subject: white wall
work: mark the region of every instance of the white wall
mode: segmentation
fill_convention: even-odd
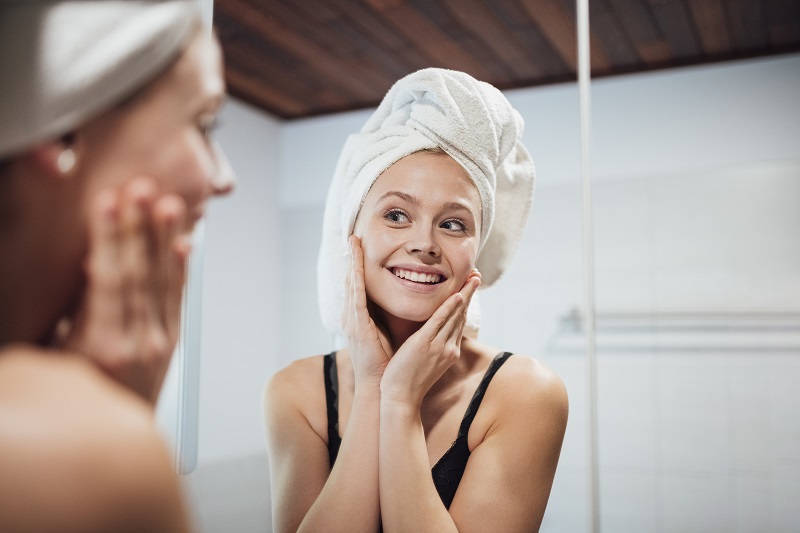
[[[800,307],[800,253],[797,246],[800,140],[800,54],[773,59],[747,61],[598,80],[592,87],[598,295],[598,307],[667,309],[679,305]],[[345,136],[359,129],[369,110],[281,124],[234,103],[226,112],[220,137],[241,178],[238,192],[212,206],[208,224],[201,400],[200,469],[190,480],[204,530],[257,531],[268,522],[264,478],[243,474],[265,465],[260,409],[260,388],[272,372],[291,359],[328,351],[332,340],[320,325],[316,308],[316,259],[325,194]],[[788,376],[798,376],[797,355],[697,355],[688,358],[601,353],[600,383],[601,447],[604,528],[615,531],[684,531],[729,530],[798,530],[790,501],[800,498],[797,411],[800,402]],[[585,420],[582,358],[548,351],[564,313],[582,303],[577,90],[569,84],[506,93],[527,121],[525,140],[537,161],[537,196],[520,253],[503,280],[481,296],[484,314],[482,338],[500,347],[540,357],[564,377],[572,399],[571,419],[543,531],[580,531],[586,529]],[[758,414],[769,424],[755,424]]]
[[[235,457],[262,451],[264,446],[260,399],[265,377],[276,369],[272,359],[277,350],[279,336],[277,296],[280,289],[281,262],[277,253],[281,229],[277,168],[280,123],[234,100],[229,100],[220,118],[222,125],[217,137],[237,173],[237,189],[231,196],[211,203],[207,218],[205,253],[199,444],[199,463]]]

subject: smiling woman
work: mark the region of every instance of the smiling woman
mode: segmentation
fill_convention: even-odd
[[[359,134],[351,136],[344,148],[328,195],[318,270],[322,319],[328,328],[347,337],[347,345],[342,350],[297,361],[272,377],[265,391],[265,408],[273,493],[275,531],[531,531],[539,528],[546,506],[567,421],[567,397],[562,381],[533,358],[501,351],[478,341],[474,294],[479,285],[488,287],[504,272],[515,250],[531,204],[534,174],[532,161],[521,141],[522,119],[498,90],[463,73],[426,68],[396,83]]]
[[[367,296],[387,318],[391,316],[414,322],[425,322],[445,300],[463,287],[475,264],[480,232],[480,199],[477,189],[461,166],[448,156],[418,152],[405,157],[384,171],[370,190],[358,216],[354,233],[360,237],[364,254],[364,272]]]
[[[224,158],[211,142],[208,131],[225,92],[218,44],[202,29],[195,2],[188,0],[139,1],[91,0],[66,2],[1,0],[0,5],[0,62],[14,72],[0,86],[0,246],[5,254],[0,266],[0,482],[0,531],[182,531],[190,529],[181,493],[166,449],[153,422],[153,408],[178,336],[181,297],[189,248],[188,236],[210,197],[230,191],[233,177]]]

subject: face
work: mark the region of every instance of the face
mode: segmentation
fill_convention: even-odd
[[[56,321],[78,303],[84,278],[83,265],[87,249],[87,227],[90,204],[101,190],[117,189],[135,177],[147,176],[155,180],[160,193],[176,194],[185,201],[187,209],[186,233],[190,231],[201,215],[210,196],[230,191],[233,185],[232,174],[226,161],[208,137],[224,95],[220,48],[214,38],[199,28],[185,50],[168,69],[132,98],[79,127],[63,140],[76,154],[75,170],[67,176],[40,173],[33,152],[17,159],[9,173],[16,177],[18,203],[24,206],[24,216],[19,217],[19,235],[29,236],[21,244],[19,238],[10,245],[20,252],[12,271],[35,268],[39,273],[37,286],[27,290],[26,299],[31,301],[29,313],[18,312],[20,325],[8,326],[14,338],[37,340],[46,336]],[[27,174],[36,174],[37,178],[24,179]]]
[[[162,192],[178,194],[186,201],[188,215],[186,231],[190,230],[203,213],[205,204],[210,196],[231,191],[233,184],[233,175],[224,156],[211,141],[209,136],[224,96],[225,87],[222,73],[220,49],[215,39],[200,28],[186,50],[169,70],[133,99],[88,125],[79,132],[79,159],[87,188],[85,196],[88,200],[100,189],[118,186],[136,176],[150,176],[156,180]]]
[[[405,320],[420,322],[427,320],[448,297],[461,289],[475,265],[480,237],[481,204],[478,192],[468,175],[458,163],[447,155],[418,152],[396,162],[377,179],[368,194],[356,221],[354,233],[361,238],[364,253],[365,281],[368,298],[389,315]]]

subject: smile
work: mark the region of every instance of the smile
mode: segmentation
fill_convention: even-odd
[[[433,285],[439,283],[444,280],[444,276],[434,273],[426,273],[400,268],[392,268],[391,270],[394,275],[399,278],[414,282]]]

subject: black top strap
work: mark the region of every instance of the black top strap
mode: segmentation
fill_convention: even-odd
[[[510,356],[511,352],[503,352],[496,356],[485,373],[471,400],[460,425],[457,437],[450,448],[432,468],[432,476],[437,490],[445,506],[449,508],[464,472],[470,453],[468,445],[468,432],[490,383],[495,374]],[[341,443],[338,428],[338,379],[336,361],[336,351],[324,356],[324,373],[328,421],[328,445],[330,464],[333,468]]]
[[[328,445],[330,464],[332,468],[338,453],[341,442],[338,429],[338,379],[336,359],[336,352],[334,351],[324,356],[324,372],[328,426]]]
[[[504,352],[497,355],[493,360],[486,372],[473,396],[462,420],[459,430],[458,437],[466,436],[479,408],[490,382],[498,370],[512,354],[509,352]]]

